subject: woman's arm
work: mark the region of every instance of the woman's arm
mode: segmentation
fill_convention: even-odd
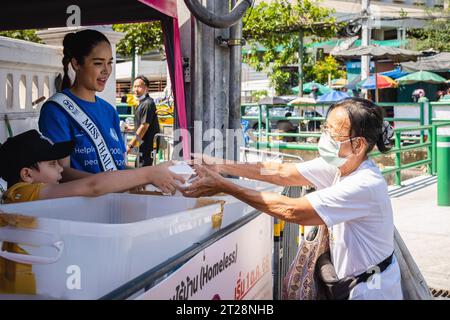
[[[151,183],[160,189],[165,193],[174,193],[178,186],[177,181],[184,183],[184,179],[168,170],[169,163],[165,163],[161,165],[130,170],[121,170],[90,175],[89,177],[84,178],[65,183],[57,184],[49,184],[44,186],[41,190],[39,199],[47,199],[74,196],[99,196],[107,193],[116,192],[122,192],[133,188]]]
[[[291,198],[272,192],[259,192],[243,187],[237,185],[224,179],[222,189],[223,187],[223,192],[227,193],[257,209],[270,215],[288,222],[291,222],[302,225],[321,225],[325,223],[316,212],[309,202],[305,197],[299,198]]]
[[[271,183],[276,185],[285,186],[303,186],[312,184],[308,180],[299,173],[294,163],[285,163],[283,164],[279,163],[267,162],[265,163],[246,163],[224,164],[218,166],[218,173],[243,177]]]
[[[286,221],[304,225],[320,225],[325,223],[316,212],[310,203],[306,198],[291,198],[280,195],[276,193],[268,192],[258,192],[235,184],[225,179],[218,174],[204,167],[196,166],[197,173],[201,177],[190,186],[182,191],[185,196],[189,197],[210,196],[220,192],[224,192],[231,195],[255,208],[268,214]]]
[[[209,169],[219,173],[267,182],[282,186],[299,186],[312,185],[309,181],[299,173],[294,163],[276,163],[272,162],[258,163],[239,163],[229,160],[225,160],[211,157],[199,154],[194,154],[194,163],[198,164],[203,162]]]

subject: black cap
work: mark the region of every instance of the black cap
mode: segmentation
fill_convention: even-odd
[[[74,141],[69,141],[57,143],[54,143],[49,139],[40,134],[37,130],[30,130],[23,133],[7,139],[5,143],[0,146],[0,176],[2,178],[15,175],[23,168],[38,162],[43,161],[57,160],[62,159],[70,155],[74,147]]]

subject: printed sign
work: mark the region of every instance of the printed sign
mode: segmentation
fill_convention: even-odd
[[[209,299],[218,300],[256,300],[273,298],[272,257],[273,240],[272,229],[272,218],[266,214],[261,214],[237,230],[222,238],[195,256],[173,273],[166,279],[141,295],[136,299],[187,300]]]

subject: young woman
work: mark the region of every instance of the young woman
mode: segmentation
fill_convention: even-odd
[[[64,69],[64,75],[62,83],[62,92],[51,97],[42,107],[39,120],[39,127],[41,132],[55,142],[75,140],[75,148],[71,155],[60,162],[64,169],[63,180],[70,180],[82,177],[89,173],[96,173],[125,168],[126,161],[125,155],[126,151],[119,124],[119,119],[116,109],[106,101],[96,96],[96,92],[102,92],[112,71],[113,59],[111,45],[107,38],[100,32],[90,29],[67,34],[63,40],[64,54],[62,61]],[[69,66],[73,69],[76,75],[73,84],[69,76]]]
[[[393,213],[386,183],[379,169],[367,155],[376,145],[379,151],[384,152],[389,150],[392,128],[383,119],[381,109],[370,101],[359,98],[350,98],[337,103],[330,107],[318,146],[320,158],[297,164],[272,164],[268,163],[246,164],[218,164],[214,158],[205,160],[209,165],[196,167],[200,178],[183,191],[186,196],[196,197],[225,192],[249,204],[263,212],[281,219],[303,225],[326,225],[329,229],[331,259],[339,279],[354,277],[361,281],[349,292],[349,299],[402,299],[400,269],[394,254],[394,234]],[[289,198],[282,195],[268,192],[259,192],[236,185],[223,178],[220,173],[246,177],[285,186],[313,185],[318,190],[300,198]],[[364,277],[373,266],[378,266],[380,281],[374,285]]]

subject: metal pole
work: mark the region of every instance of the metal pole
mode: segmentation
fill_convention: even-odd
[[[361,46],[368,46],[370,42],[370,28],[369,23],[370,15],[369,10],[370,4],[370,0],[361,0],[361,9],[362,23]],[[370,73],[370,57],[365,55],[361,57],[361,80],[367,79]],[[366,99],[368,96],[368,90],[363,90]]]
[[[395,132],[395,149],[400,150],[401,148],[401,132]],[[395,165],[396,169],[400,169],[401,167],[401,152],[397,152],[395,155]],[[397,186],[401,186],[401,172],[400,170],[395,173],[395,183]]]
[[[270,123],[270,116],[269,111],[270,113],[269,105],[265,105],[265,110],[266,128],[265,133],[266,131],[266,141],[269,142]]]
[[[439,128],[437,134],[437,175],[438,181],[437,185],[438,191],[438,206],[450,206],[450,134],[447,128]]]
[[[432,173],[434,176],[437,172],[437,127],[434,123],[432,126]]]
[[[241,93],[241,75],[242,47],[240,43],[242,36],[242,19],[230,28],[230,38],[234,42],[230,49],[230,78],[229,83],[230,87],[229,92],[229,124],[228,128],[237,130],[241,128],[240,117]],[[234,160],[239,160],[239,152],[242,142],[240,139],[236,138],[236,143],[234,143],[234,138],[232,139],[227,139],[227,158]],[[230,0],[231,7],[236,6],[236,0]]]
[[[299,32],[299,49],[298,53],[299,57],[298,64],[299,80],[298,85],[299,92],[298,95],[299,97],[303,97],[303,50],[303,43],[304,33],[302,29]]]
[[[131,76],[131,91],[130,89],[131,93],[133,89],[133,83],[136,75],[135,74],[135,63],[136,65],[135,56],[136,58],[135,51],[135,47],[133,47],[132,52],[132,59]]]
[[[374,61],[375,66],[374,67],[374,74],[375,90],[375,102],[378,103],[379,101],[379,91],[377,79],[377,70],[376,61]]]
[[[425,112],[424,111],[425,108],[424,103],[420,103],[419,105],[420,115],[420,124],[418,125],[422,126],[425,125],[424,116]],[[420,143],[424,143],[424,131],[426,130],[421,130],[420,133]]]

